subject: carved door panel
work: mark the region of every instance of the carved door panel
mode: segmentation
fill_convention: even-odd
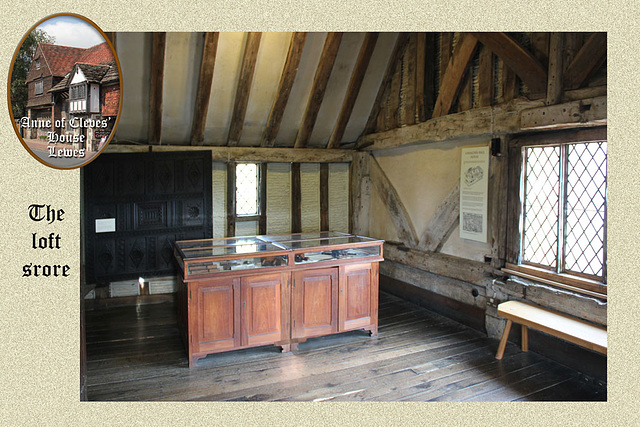
[[[375,263],[371,264],[348,265],[340,267],[339,323],[339,331],[344,331],[362,328],[377,323],[378,289],[378,276],[377,272],[378,264]]]
[[[242,278],[242,288],[241,292],[242,304],[241,310],[242,314],[242,346],[276,343],[286,338],[283,332],[283,319],[287,317],[286,312],[283,317],[283,289],[286,285],[286,275],[277,273],[273,274],[254,276]]]
[[[192,314],[190,319],[192,323],[189,328],[192,334],[191,338],[194,353],[231,349],[240,345],[240,279],[220,279],[204,282],[193,286],[190,293],[189,310]]]
[[[105,282],[149,276],[172,275],[176,273],[173,257],[173,244],[176,239],[196,239],[212,237],[211,160],[209,152],[188,153],[160,153],[104,154],[83,169],[85,207],[83,216],[85,224],[85,256],[88,283]],[[116,222],[113,228],[98,233],[96,219]]]
[[[329,334],[337,332],[338,310],[338,268],[326,268],[307,271],[298,271],[293,273],[292,300],[292,338],[304,338]]]

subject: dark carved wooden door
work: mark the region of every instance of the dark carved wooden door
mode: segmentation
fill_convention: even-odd
[[[100,283],[149,276],[173,275],[176,271],[173,259],[173,244],[174,240],[208,238],[212,236],[211,152],[183,152],[103,154],[84,168],[85,257],[88,283]]]

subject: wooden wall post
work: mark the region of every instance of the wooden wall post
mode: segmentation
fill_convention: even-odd
[[[330,226],[329,221],[329,163],[320,163],[320,190],[319,188],[320,195],[320,231],[328,231]]]
[[[550,39],[548,75],[547,92],[547,104],[552,105],[557,104],[561,101],[563,89],[563,63],[564,37],[563,33],[552,33]]]
[[[291,233],[298,233],[302,232],[301,203],[301,178],[300,163],[292,163],[291,168]]]
[[[234,237],[235,235],[236,191],[236,162],[227,162],[227,199],[226,203],[227,211],[227,230],[226,237]]]
[[[259,207],[260,211],[259,226],[259,234],[263,235],[267,234],[267,168],[267,163],[261,163],[259,173],[259,184],[260,188],[259,195]]]
[[[349,199],[350,203],[349,228],[351,233],[368,236],[369,234],[369,222],[371,191],[370,166],[371,155],[367,152],[355,152],[350,167],[349,175],[350,181],[349,191],[350,195]]]
[[[506,250],[507,218],[507,209],[508,157],[508,152],[505,140],[501,140],[501,156],[491,156],[490,160],[489,175],[489,212],[490,234],[490,242],[492,249],[492,267],[496,268],[500,268],[504,266]]]

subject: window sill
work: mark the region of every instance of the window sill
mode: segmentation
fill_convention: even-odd
[[[518,265],[507,263],[502,270],[505,273],[510,274],[546,284],[592,296],[607,300],[607,286],[600,282],[566,274],[557,274],[543,269],[530,266]]]
[[[251,221],[256,221],[260,220],[260,216],[261,217],[258,213],[258,215],[240,215],[236,216],[236,222]]]

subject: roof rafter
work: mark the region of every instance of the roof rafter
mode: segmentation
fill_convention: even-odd
[[[606,58],[607,50],[607,33],[599,32],[591,35],[568,66],[564,74],[564,83],[565,89],[575,89],[584,85],[595,71],[600,67]]]
[[[328,33],[314,78],[313,85],[296,139],[294,146],[296,148],[305,148],[307,145],[316,122],[317,116],[324,97],[328,81],[331,74],[342,38],[342,33]]]
[[[383,104],[388,87],[392,80],[397,63],[403,52],[409,39],[409,33],[400,33],[397,39],[392,53],[389,59],[386,70],[381,83],[366,124],[361,136],[372,132],[375,128],[377,117]]]
[[[290,94],[298,69],[307,34],[303,32],[294,32],[292,35],[287,56],[283,70],[276,98],[270,111],[268,120],[262,137],[261,144],[262,147],[273,147],[275,142]]]
[[[211,91],[219,36],[219,32],[207,32],[204,36],[204,40],[201,65],[193,119],[191,137],[191,145],[202,145],[203,141]]]
[[[338,148],[343,137],[345,130],[354,108],[356,100],[360,91],[364,77],[374,50],[379,34],[377,33],[367,33],[364,40],[358,57],[356,63],[352,72],[351,77],[341,109],[326,148]]]
[[[227,145],[232,146],[237,146],[240,140],[252,84],[262,33],[257,32],[248,33],[237,87],[233,112],[227,140]]]
[[[166,32],[155,32],[152,37],[151,74],[150,78],[149,101],[149,121],[148,140],[150,144],[161,144],[161,139],[162,121],[163,99],[164,62],[166,46]]]
[[[545,93],[547,86],[547,71],[534,55],[523,47],[508,35],[502,32],[474,32],[473,34],[480,42],[503,60],[505,64],[515,72],[530,89],[534,93]]]

